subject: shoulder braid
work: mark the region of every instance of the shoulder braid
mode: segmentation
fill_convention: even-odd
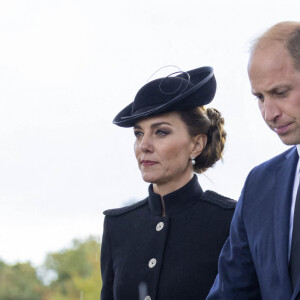
[[[145,205],[147,203],[148,199],[147,197],[146,199],[139,201],[128,206],[123,207],[114,209],[109,209],[104,211],[103,214],[106,216],[117,216],[122,215],[126,213],[134,210]]]
[[[226,209],[234,209],[236,205],[237,201],[219,194],[213,191],[208,190],[204,192],[204,196],[203,198],[204,200],[212,203]]]

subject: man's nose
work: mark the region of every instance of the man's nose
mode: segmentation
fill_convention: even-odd
[[[273,100],[269,98],[271,97],[266,97],[264,100],[263,108],[262,112],[264,120],[268,123],[271,122],[275,121],[277,117],[281,114],[281,112],[276,103],[276,100]]]

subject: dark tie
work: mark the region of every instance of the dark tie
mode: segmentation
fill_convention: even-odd
[[[294,216],[293,226],[292,239],[291,249],[290,260],[290,273],[292,285],[293,290],[294,290],[300,273],[300,183],[297,191],[295,207]]]

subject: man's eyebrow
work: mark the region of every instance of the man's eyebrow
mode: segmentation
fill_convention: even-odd
[[[268,93],[272,93],[278,90],[279,89],[289,89],[291,88],[290,85],[286,84],[279,84],[281,85],[277,85],[273,87],[272,87],[264,92]],[[262,92],[258,92],[254,90],[251,90],[251,93],[254,95],[262,94]]]
[[[254,90],[251,90],[251,93],[255,96],[259,95],[261,93]]]

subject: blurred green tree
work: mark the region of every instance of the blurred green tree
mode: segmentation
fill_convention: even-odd
[[[73,240],[71,248],[63,250],[57,253],[48,254],[44,265],[45,269],[54,271],[57,275],[57,279],[52,282],[49,287],[51,291],[48,300],[66,300],[79,299],[90,300],[99,299],[100,291],[102,285],[100,273],[100,264],[99,260],[100,250],[100,244],[92,237],[91,237],[83,241],[77,240]]]
[[[100,273],[100,264],[99,260],[100,254],[100,244],[95,237],[90,237],[85,240],[73,240],[71,247],[55,253],[51,253],[47,255],[44,265],[36,269],[29,263],[19,263],[12,266],[0,260],[0,300],[90,300],[99,299],[102,283]],[[51,279],[49,283],[49,273]]]
[[[12,266],[6,264],[2,261],[0,261],[0,300],[39,300],[43,299],[44,286],[41,281],[37,277],[35,268],[32,267],[30,263],[18,263]]]

